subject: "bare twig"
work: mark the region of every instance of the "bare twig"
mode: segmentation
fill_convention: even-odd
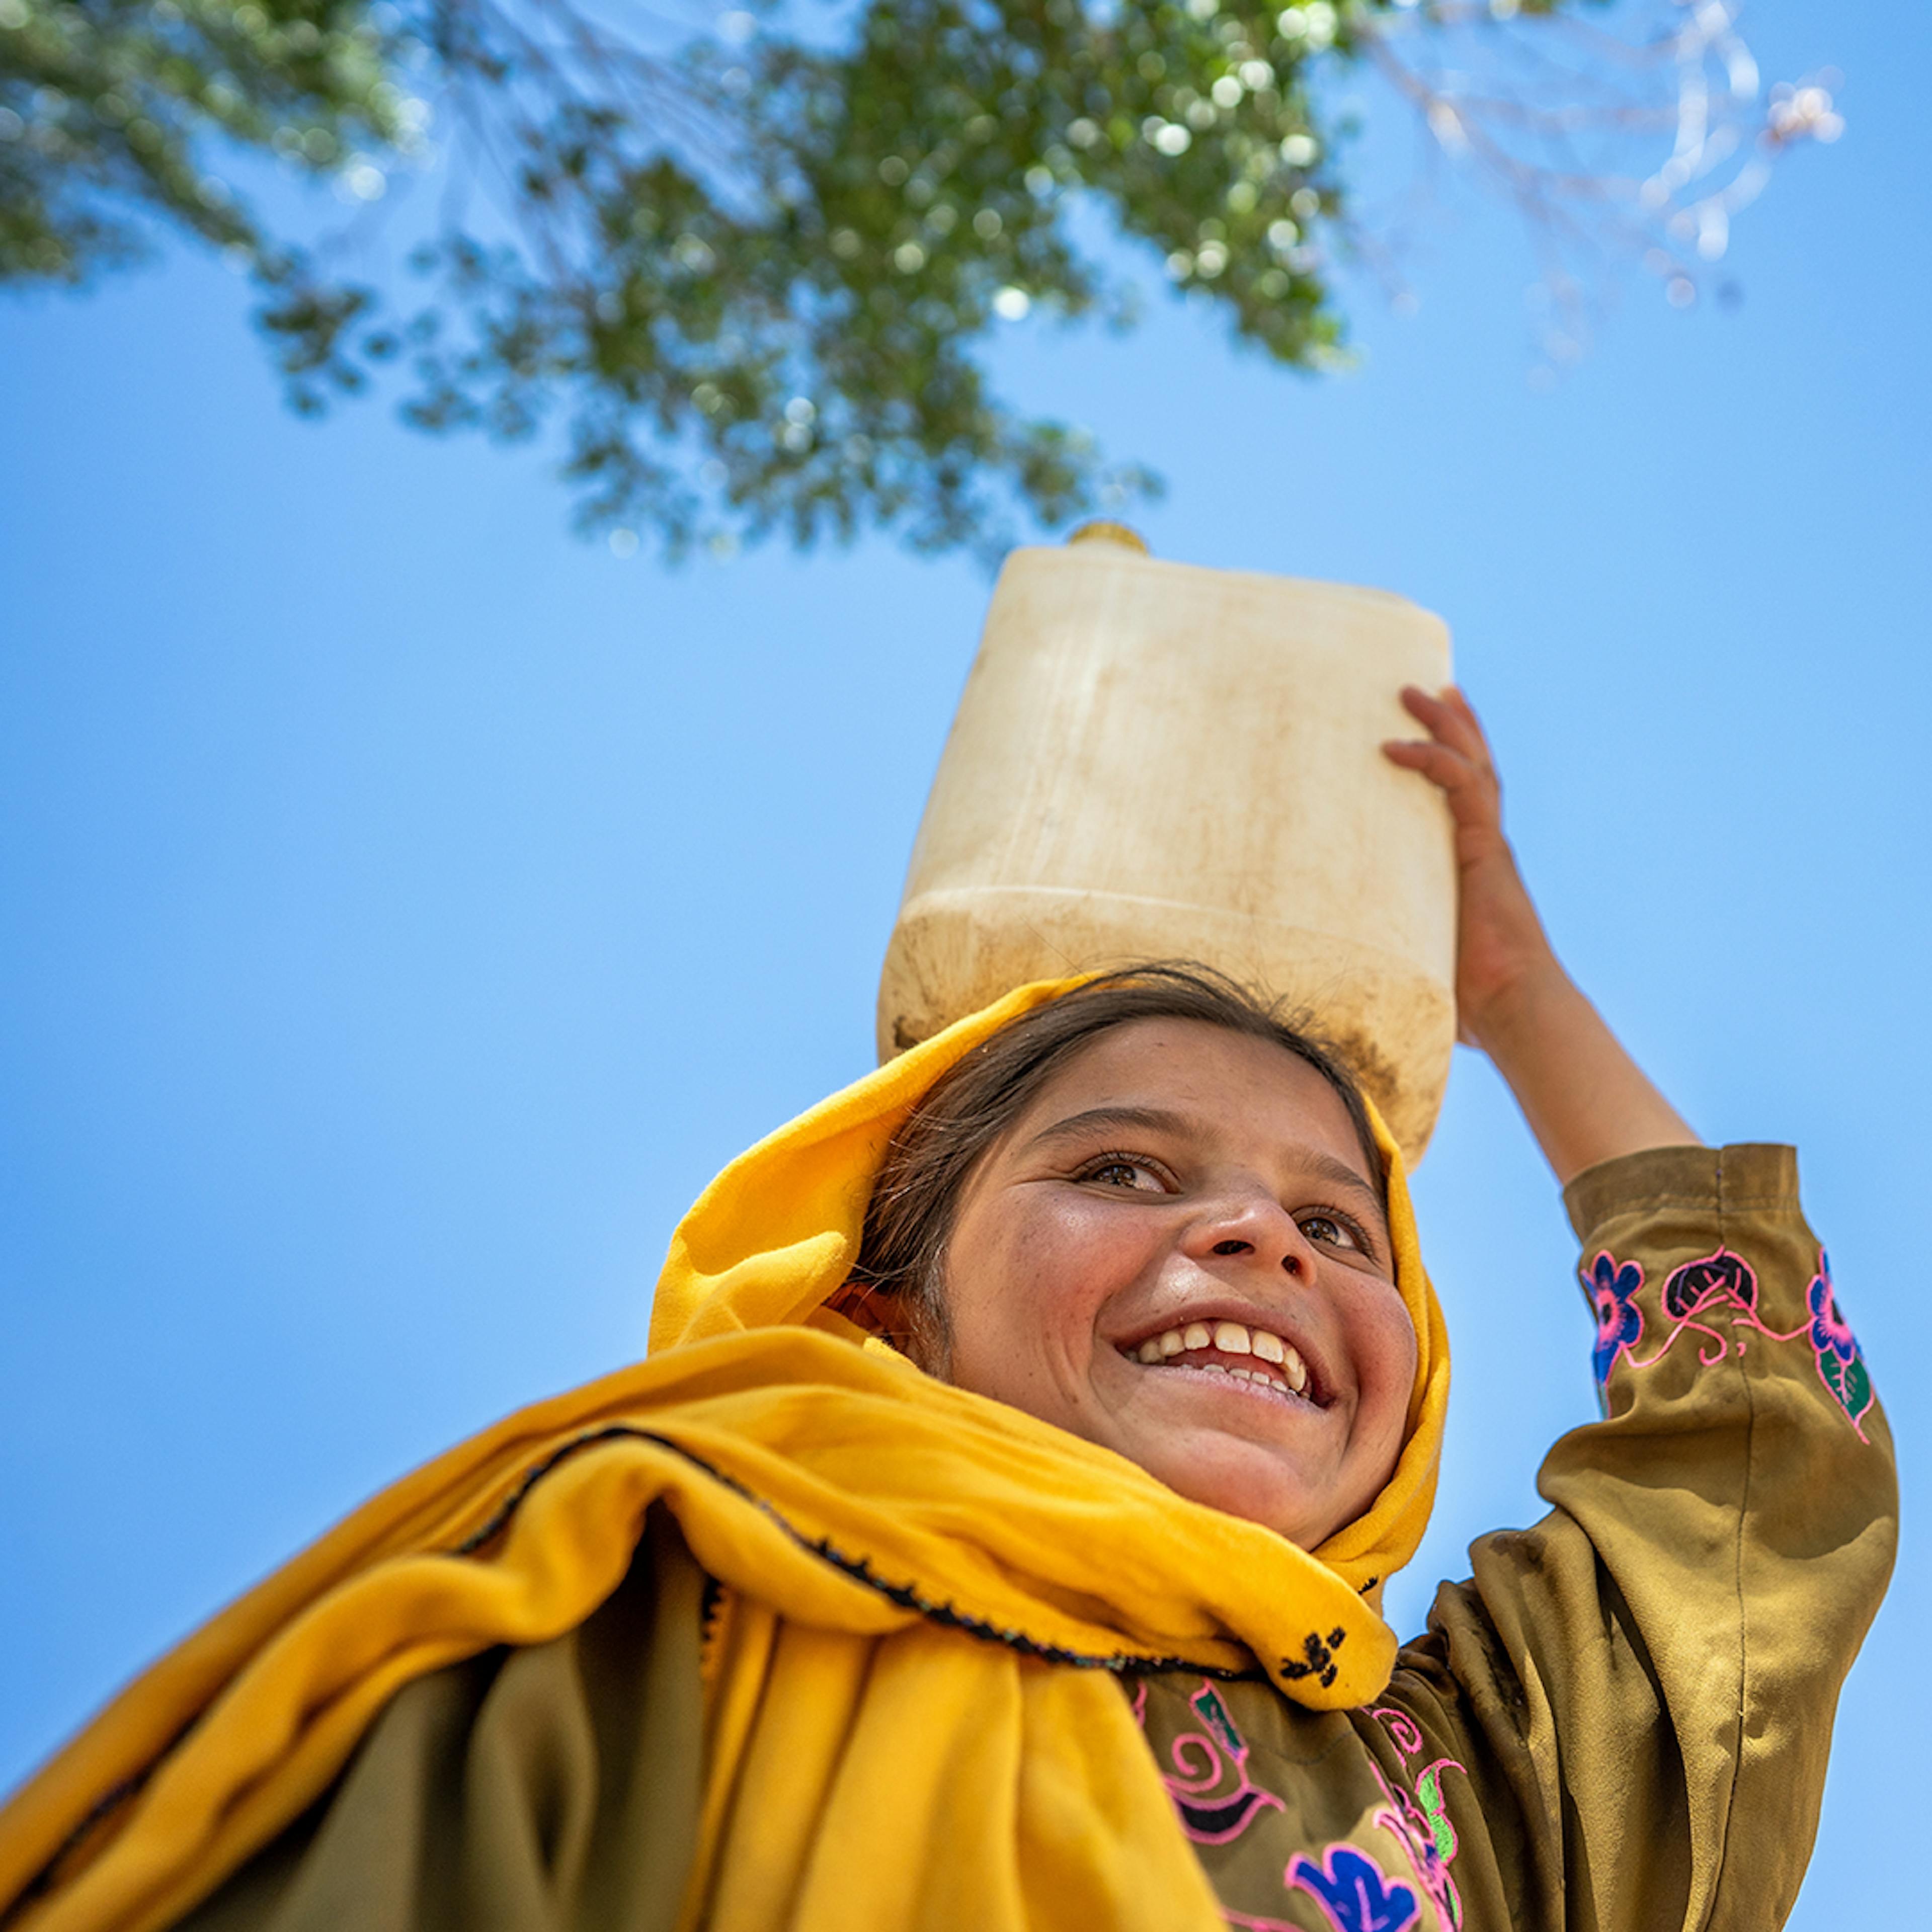
[[[1386,84],[1412,110],[1439,157],[1466,166],[1519,211],[1540,266],[1540,290],[1556,319],[1544,342],[1555,361],[1574,360],[1611,268],[1620,260],[1641,262],[1676,306],[1688,306],[1730,244],[1731,219],[1762,193],[1778,157],[1802,140],[1834,141],[1844,128],[1832,100],[1835,74],[1764,90],[1757,64],[1738,28],[1743,0],[1631,0],[1606,22],[1570,13],[1522,11],[1513,0],[1438,0],[1411,5],[1364,10],[1354,23],[1355,44]],[[1385,280],[1392,269],[1392,250],[1358,212],[1353,238]]]

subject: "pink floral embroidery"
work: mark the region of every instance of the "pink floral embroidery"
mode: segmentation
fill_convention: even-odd
[[[1404,1846],[1416,1876],[1430,1898],[1444,1932],[1460,1932],[1462,1911],[1459,1893],[1448,1869],[1458,1849],[1458,1839],[1447,1809],[1441,1780],[1447,1770],[1464,1771],[1460,1762],[1445,1756],[1437,1757],[1414,1774],[1414,1796],[1376,1774],[1389,1799],[1388,1807],[1376,1813],[1374,1822],[1391,1832]],[[1370,1712],[1385,1728],[1406,1764],[1424,1755],[1426,1743],[1418,1726],[1406,1713],[1390,1706]]]
[[[1646,1370],[1662,1359],[1687,1332],[1699,1335],[1698,1362],[1708,1368],[1745,1349],[1745,1330],[1780,1343],[1808,1335],[1821,1380],[1862,1441],[1867,1439],[1860,1420],[1874,1398],[1858,1342],[1838,1307],[1824,1250],[1808,1291],[1808,1317],[1797,1328],[1782,1332],[1767,1328],[1759,1313],[1759,1283],[1754,1268],[1741,1256],[1723,1247],[1674,1269],[1666,1280],[1660,1300],[1671,1325],[1660,1344],[1646,1356],[1636,1355],[1634,1346],[1643,1331],[1643,1317],[1630,1299],[1642,1286],[1642,1270],[1636,1262],[1619,1263],[1606,1251],[1599,1253],[1582,1278],[1598,1319],[1598,1340],[1592,1354],[1600,1395],[1606,1397],[1609,1374],[1620,1358],[1634,1370]]]
[[[1593,1366],[1600,1396],[1616,1358],[1634,1347],[1642,1332],[1642,1316],[1633,1299],[1644,1282],[1641,1265],[1634,1262],[1619,1263],[1606,1251],[1601,1251],[1582,1276],[1586,1295],[1592,1304],[1597,1322],[1597,1340],[1593,1352]]]
[[[1184,1733],[1174,1740],[1169,1754],[1174,1774],[1162,1774],[1163,1783],[1175,1805],[1186,1836],[1197,1844],[1226,1844],[1241,1834],[1263,1808],[1286,1809],[1280,1797],[1252,1784],[1247,1771],[1248,1748],[1212,1682],[1205,1679],[1190,1702],[1203,1724],[1201,1732]],[[1135,1713],[1144,1725],[1144,1685]]]
[[[1808,1304],[1812,1314],[1808,1333],[1821,1379],[1862,1441],[1868,1441],[1859,1420],[1872,1404],[1873,1390],[1856,1338],[1838,1306],[1826,1255],[1822,1247],[1819,1252],[1818,1268],[1808,1290]]]

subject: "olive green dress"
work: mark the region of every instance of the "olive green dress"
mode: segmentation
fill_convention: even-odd
[[[1320,1713],[1286,1701],[1264,1679],[1170,1672],[1123,1678],[1157,1767],[1232,1926],[1316,1932],[1445,1932],[1533,1927],[1573,1932],[1772,1932],[1790,1910],[1814,1836],[1837,1694],[1883,1591],[1895,1544],[1896,1493],[1889,1433],[1798,1202],[1789,1149],[1658,1149],[1593,1168],[1566,1190],[1597,1329],[1594,1360],[1606,1414],[1554,1446],[1538,1480],[1551,1511],[1531,1530],[1492,1534],[1472,1546],[1471,1580],[1441,1588],[1424,1636],[1402,1649],[1388,1690],[1368,1708]],[[416,1682],[398,1694],[328,1794],[183,1922],[202,1932],[668,1932],[704,1925],[705,1900],[688,1895],[702,1786],[706,1639],[731,1608],[698,1569],[667,1517],[658,1511],[625,1585],[574,1633],[540,1648],[491,1652]]]

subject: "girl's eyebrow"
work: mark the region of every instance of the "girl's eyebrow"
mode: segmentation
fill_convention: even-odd
[[[1115,1106],[1091,1108],[1046,1127],[1032,1138],[1028,1147],[1036,1148],[1063,1139],[1076,1138],[1102,1129],[1138,1130],[1184,1136],[1198,1136],[1201,1125],[1192,1118],[1162,1109],[1132,1106]]]
[[[1378,1220],[1383,1213],[1380,1196],[1374,1188],[1347,1162],[1316,1149],[1309,1149],[1299,1155],[1300,1163],[1310,1172],[1354,1192],[1373,1205]]]

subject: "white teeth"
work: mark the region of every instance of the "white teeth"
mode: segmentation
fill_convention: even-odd
[[[1234,1378],[1243,1380],[1276,1394],[1281,1392],[1282,1384],[1278,1378],[1260,1370],[1231,1367],[1221,1371]]]
[[[1284,1382],[1296,1394],[1305,1394],[1311,1382],[1307,1366],[1297,1350],[1277,1334],[1234,1322],[1222,1319],[1214,1323],[1196,1322],[1166,1330],[1142,1342],[1132,1352],[1133,1359],[1143,1365],[1156,1366],[1183,1353],[1211,1348],[1226,1356],[1250,1355],[1280,1367],[1280,1375],[1218,1364],[1203,1364],[1201,1366],[1278,1390]]]

